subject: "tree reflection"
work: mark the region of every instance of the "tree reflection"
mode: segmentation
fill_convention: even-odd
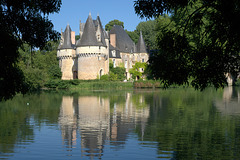
[[[22,144],[27,145],[35,141],[35,131],[45,125],[56,126],[55,130],[60,129],[63,145],[69,155],[73,154],[73,149],[76,148],[82,156],[87,156],[90,158],[102,158],[106,148],[114,151],[118,151],[127,148],[129,138],[132,134],[137,135],[140,147],[147,143],[153,142],[157,146],[156,154],[161,158],[176,159],[239,159],[240,155],[240,112],[239,108],[240,100],[240,88],[226,88],[223,90],[217,91],[210,89],[200,92],[190,89],[149,90],[135,90],[130,92],[85,94],[81,93],[81,95],[55,94],[44,93],[38,95],[18,96],[11,100],[0,103],[0,152],[7,156],[15,153],[15,147]]]
[[[226,89],[223,92],[205,91],[203,93],[194,91],[175,89],[153,94],[153,101],[148,101],[151,105],[148,124],[145,130],[144,141],[158,141],[158,153],[160,157],[176,159],[238,159],[240,156],[240,150],[239,131],[240,121],[239,115],[236,117],[223,116],[221,112],[221,108],[217,107],[215,102],[223,99],[221,95],[226,96]],[[240,106],[239,101],[233,100],[237,98],[233,95],[239,95],[239,89],[237,94],[233,89],[231,95],[228,99],[230,102],[235,101],[236,105]],[[234,107],[231,102],[228,107]],[[138,130],[139,137],[142,131]]]

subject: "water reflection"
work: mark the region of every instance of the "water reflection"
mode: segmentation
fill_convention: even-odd
[[[239,115],[240,113],[240,92],[239,88],[233,87],[232,86],[224,88],[223,93],[222,99],[220,99],[216,100],[215,104],[219,111],[224,114],[231,115]]]
[[[18,96],[11,100],[0,103],[0,159],[15,159],[19,160],[36,159],[142,159],[154,159],[158,158],[167,159],[239,159],[240,155],[240,88],[233,88],[229,87],[219,91],[209,88],[202,92],[191,89],[147,90],[127,91],[112,93],[103,92],[99,93],[83,93],[79,96],[70,96],[70,94],[43,93],[39,95]]]
[[[112,144],[117,150],[121,148],[125,142],[127,138],[129,132],[131,132],[135,129],[137,124],[140,124],[140,126],[142,133],[141,135],[144,135],[145,124],[146,124],[149,114],[149,106],[144,102],[144,98],[142,95],[138,96],[133,101],[132,97],[132,93],[127,93],[122,97],[125,100],[121,101],[109,100],[111,99],[115,99],[108,96],[107,97],[101,96],[81,96],[77,97],[65,96],[62,97],[62,102],[60,110],[59,118],[59,122],[62,134],[62,138],[65,145],[68,149],[74,147],[77,142],[77,133],[81,134],[80,135],[81,152],[82,156],[98,157],[99,158],[103,155],[104,149],[104,145]]]

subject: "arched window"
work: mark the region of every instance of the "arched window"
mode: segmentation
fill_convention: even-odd
[[[103,69],[100,69],[99,74],[100,78],[103,74]]]
[[[114,58],[113,60],[113,68],[117,67],[116,66],[116,62]]]

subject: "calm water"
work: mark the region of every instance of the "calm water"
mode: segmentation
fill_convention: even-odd
[[[144,90],[113,92],[102,91],[98,92],[74,94],[58,93],[46,93],[18,96],[9,101],[0,103],[0,159],[29,160],[48,160],[103,159],[194,159],[240,159],[240,88],[226,88],[223,90],[208,89],[203,92],[199,92],[192,89]]]

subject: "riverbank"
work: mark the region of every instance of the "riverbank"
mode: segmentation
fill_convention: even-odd
[[[163,84],[159,81],[152,80],[138,81],[133,82],[129,81],[125,82],[119,81],[112,81],[94,80],[52,80],[45,84],[45,88],[42,89],[66,89],[74,91],[83,90],[120,90],[138,88],[164,88]],[[179,86],[175,85],[171,85],[170,88],[177,88],[181,87],[186,88],[190,87],[191,89],[191,86],[187,85],[183,85]],[[239,79],[236,83],[236,86],[240,86],[240,81]]]

